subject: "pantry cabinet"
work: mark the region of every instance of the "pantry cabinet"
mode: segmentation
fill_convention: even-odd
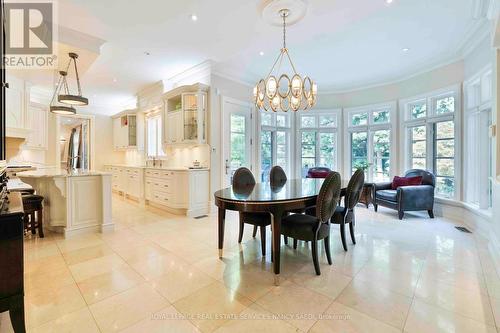
[[[191,144],[201,144],[206,143],[207,131],[207,106],[208,86],[199,83],[189,86],[182,86],[174,89],[164,94],[163,98],[164,102],[164,145]]]
[[[27,108],[26,106],[29,101],[29,93],[27,93],[26,85],[25,81],[9,75],[7,75],[6,80],[8,84],[8,88],[6,89],[5,104],[6,135],[12,137],[27,138],[29,131],[27,124]]]

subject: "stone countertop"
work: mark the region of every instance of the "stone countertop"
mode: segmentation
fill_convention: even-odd
[[[111,176],[111,173],[93,170],[87,170],[79,169],[75,170],[53,169],[38,169],[40,170],[21,172],[17,173],[17,176],[21,178],[44,178],[67,177],[79,177],[100,176],[104,176],[106,175]]]
[[[165,171],[206,171],[210,169],[207,167],[199,168],[179,167],[163,167],[143,166],[137,166],[121,164],[105,164],[105,166],[111,166],[127,168],[144,169],[156,170]]]

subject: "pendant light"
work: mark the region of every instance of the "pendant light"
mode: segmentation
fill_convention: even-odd
[[[75,107],[58,104],[56,101],[56,97],[60,91],[63,86],[67,86],[66,77],[68,72],[64,71],[59,71],[59,77],[50,105],[50,111],[53,113],[63,115],[72,115],[76,114],[76,109],[74,108]]]
[[[66,76],[70,66],[73,62],[74,67],[78,93],[77,95],[71,94],[68,87],[67,81],[68,80],[64,79],[63,84],[64,94],[58,94],[58,101],[62,103],[72,105],[79,106],[83,106],[88,105],[88,99],[82,96],[81,86],[79,78],[78,70],[76,60],[79,56],[75,53],[69,53],[70,59],[66,71]]]
[[[316,103],[317,91],[317,85],[307,75],[303,78],[298,73],[292,61],[288,50],[286,46],[286,20],[290,13],[290,9],[280,9],[279,14],[283,23],[283,46],[269,73],[266,78],[259,80],[253,91],[255,105],[257,109],[271,110],[275,112],[280,111],[286,112],[290,110],[295,111],[302,110],[306,110],[313,107]],[[291,66],[293,73],[289,75],[284,73],[280,73],[281,66],[284,61],[288,61]],[[274,68],[279,64],[276,73]]]

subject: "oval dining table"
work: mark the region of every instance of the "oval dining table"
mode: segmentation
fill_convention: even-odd
[[[269,213],[271,218],[272,234],[272,239],[273,269],[275,274],[274,281],[275,285],[279,285],[280,268],[281,227],[282,219],[287,212],[303,210],[316,204],[316,199],[324,179],[318,178],[305,178],[301,179],[290,179],[280,184],[273,184],[267,182],[241,186],[233,186],[219,190],[214,193],[215,199],[215,203],[218,208],[218,240],[219,258],[222,258],[223,252],[225,221],[226,210],[231,210],[241,212]],[[342,181],[342,195],[345,191],[347,181]]]

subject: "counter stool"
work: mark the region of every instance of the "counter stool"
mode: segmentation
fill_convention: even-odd
[[[25,231],[30,230],[32,234],[36,234],[36,228],[38,228],[39,235],[40,239],[44,237],[43,228],[43,196],[32,194],[27,194],[22,196],[24,212],[24,225]]]

